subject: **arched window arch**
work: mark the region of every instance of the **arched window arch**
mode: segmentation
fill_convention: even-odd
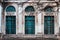
[[[6,8],[6,12],[16,12],[16,10],[14,6],[9,6]]]
[[[25,12],[34,12],[35,10],[33,6],[28,6],[25,8]]]
[[[49,6],[48,6],[44,8],[44,11],[47,12],[52,12],[53,10],[52,11],[53,7]]]

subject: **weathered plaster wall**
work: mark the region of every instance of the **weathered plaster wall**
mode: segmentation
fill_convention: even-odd
[[[1,32],[1,26],[2,14],[2,7],[0,3],[0,34]]]
[[[42,3],[38,5],[37,2],[29,2],[23,3],[19,3],[15,2],[17,3],[9,3],[6,7],[10,5],[14,6],[16,9],[15,15],[14,13],[13,15],[17,16],[16,17],[16,25],[17,23],[16,28],[16,34],[25,34],[25,18],[24,17],[28,15],[31,15],[29,14],[26,12],[25,13],[25,8],[28,6],[33,6],[35,8],[35,12],[32,12],[35,14],[33,14],[35,17],[35,34],[44,34],[44,16],[51,15],[49,16],[54,16],[55,20],[54,19],[55,23],[54,27],[55,25],[54,29],[55,27],[54,31],[56,35],[59,31],[60,22],[60,17],[59,19],[60,15],[60,12],[58,14],[57,8],[58,8],[56,4],[55,3],[51,3],[45,2],[47,3]],[[44,10],[43,10],[46,6],[52,6],[54,11],[56,12],[48,13],[44,12]],[[4,9],[4,15],[5,13],[4,18],[2,27],[2,31],[5,35],[5,27],[6,29],[4,22],[5,24],[5,16],[8,15],[6,11]],[[57,20],[58,18],[59,20],[59,21]],[[58,10],[60,11],[60,9]],[[51,4],[52,4],[53,5],[51,5]],[[11,15],[12,15],[13,14],[11,14]],[[59,15],[59,16],[58,17],[58,15]]]

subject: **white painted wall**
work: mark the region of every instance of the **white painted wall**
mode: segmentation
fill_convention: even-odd
[[[41,13],[38,13],[38,25],[36,26],[37,28],[37,34],[42,33],[42,29],[41,22]]]
[[[58,12],[59,16],[59,28],[60,26],[60,7],[59,10],[59,14]]]
[[[0,34],[1,32],[1,18],[2,8],[0,4],[0,6]]]
[[[58,13],[59,17],[58,18],[59,18],[59,31],[60,31],[60,8],[59,8],[59,13]],[[59,32],[60,33],[60,32]]]
[[[19,28],[18,33],[23,34],[24,32],[23,33],[24,29],[23,31],[22,20],[22,8],[20,4],[19,6],[19,10],[18,8],[19,12],[18,15],[19,15],[18,19],[19,17]]]

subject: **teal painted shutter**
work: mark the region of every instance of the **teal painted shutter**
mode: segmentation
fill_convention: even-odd
[[[35,34],[35,17],[33,16],[25,16],[25,34]]]
[[[45,16],[44,19],[44,33],[47,34],[54,34],[54,16]]]
[[[16,17],[14,16],[6,16],[6,34],[16,34]]]

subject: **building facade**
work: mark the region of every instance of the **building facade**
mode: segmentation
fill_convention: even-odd
[[[48,37],[52,37],[52,35],[58,37],[60,32],[60,1],[58,0],[20,0],[22,1],[18,0],[12,0],[14,1],[10,0],[3,0],[0,4],[1,8],[2,7],[1,11],[2,10],[0,14],[1,14],[1,30],[0,30],[2,34],[11,34],[16,35],[14,34],[19,35],[24,35],[31,36],[31,38],[33,34],[33,36],[37,35],[37,36],[41,35],[45,36],[46,35]]]

